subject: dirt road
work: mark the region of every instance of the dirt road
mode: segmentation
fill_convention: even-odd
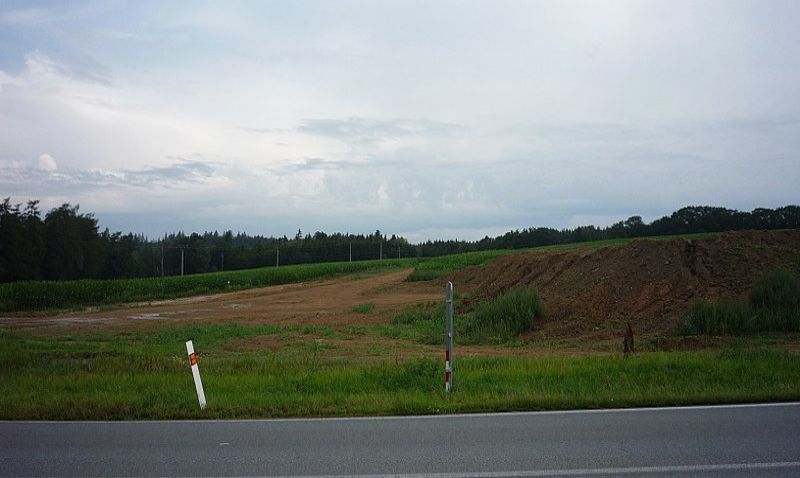
[[[410,283],[404,281],[412,269],[405,269],[386,273],[347,276],[328,280],[297,284],[275,286],[221,294],[131,305],[110,311],[95,311],[48,316],[2,318],[1,325],[8,327],[37,327],[130,326],[136,323],[155,321],[185,322],[190,321],[232,321],[253,323],[325,325],[354,325],[388,321],[391,316],[410,304],[429,301],[442,300],[444,291],[437,284],[422,282]],[[369,315],[352,311],[358,304],[375,304]]]

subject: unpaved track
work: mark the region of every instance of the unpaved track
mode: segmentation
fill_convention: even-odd
[[[266,287],[235,292],[134,305],[116,310],[85,313],[70,313],[56,316],[16,317],[3,318],[0,324],[13,327],[91,326],[95,329],[98,325],[129,326],[146,322],[231,321],[255,323],[325,325],[352,325],[385,321],[407,305],[427,301],[442,300],[444,291],[437,284],[404,282],[412,268],[384,273],[348,276],[322,281]],[[375,308],[368,314],[353,313],[353,307],[363,303],[373,303]]]

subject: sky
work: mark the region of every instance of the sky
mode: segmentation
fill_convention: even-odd
[[[399,234],[414,242],[430,239],[476,239],[526,227],[606,226],[635,214],[651,220],[688,205],[716,205],[742,210],[800,204],[800,1],[684,1],[371,1],[147,2],[91,1],[21,2],[0,0],[0,195],[21,203],[38,198],[44,211],[68,202],[96,215],[102,228],[157,237],[167,232],[230,231],[279,236],[312,231]]]

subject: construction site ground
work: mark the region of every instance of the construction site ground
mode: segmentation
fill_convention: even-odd
[[[800,230],[784,231],[749,231],[719,234],[707,239],[636,240],[626,245],[556,251],[532,251],[504,256],[484,265],[466,268],[427,282],[406,282],[411,269],[346,276],[315,282],[260,288],[230,293],[59,314],[0,318],[0,327],[7,330],[22,329],[38,334],[147,332],[168,325],[228,323],[281,326],[292,333],[246,336],[231,341],[224,346],[232,350],[281,350],[314,342],[326,357],[379,357],[388,355],[403,357],[438,352],[441,348],[385,333],[393,317],[412,304],[433,304],[444,299],[444,283],[452,280],[462,300],[455,313],[468,313],[477,304],[516,286],[531,285],[539,290],[547,317],[510,345],[460,347],[459,353],[475,355],[569,355],[620,351],[626,323],[632,324],[638,348],[669,350],[726,347],[741,339],[678,337],[673,333],[675,325],[696,300],[727,296],[745,299],[753,284],[762,274],[780,268],[800,271]],[[762,337],[760,341],[774,341],[796,347],[796,337]]]

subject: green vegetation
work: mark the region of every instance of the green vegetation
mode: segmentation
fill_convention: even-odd
[[[374,308],[374,304],[372,303],[363,303],[356,305],[352,310],[353,312],[362,314],[366,314],[371,312]]]
[[[428,345],[444,344],[444,305],[441,301],[436,303],[420,304],[406,307],[392,319],[392,327],[381,326],[377,327],[377,333],[393,338],[409,340]]]
[[[506,344],[523,332],[532,329],[535,320],[544,318],[544,312],[537,290],[527,287],[513,289],[493,300],[480,304],[474,309],[464,306],[459,295],[454,298],[454,305],[456,310],[454,327],[460,332],[455,339],[457,344],[465,345],[482,344]],[[444,342],[444,302],[408,306],[391,320],[393,327],[379,326],[377,332],[388,337],[410,340],[429,345],[440,344]]]
[[[453,271],[470,266],[480,265],[498,257],[520,251],[502,250],[489,250],[491,251],[472,252],[420,260],[420,262],[415,268],[412,274],[408,277],[407,281],[424,281],[434,279]]]
[[[0,284],[0,312],[31,310],[63,309],[128,302],[140,302],[230,291],[263,286],[301,282],[327,278],[335,275],[412,266],[417,262],[412,259],[308,264],[236,271],[142,279],[112,280],[50,281],[34,281]]]
[[[708,352],[645,352],[625,359],[621,354],[580,357],[527,358],[521,357],[493,358],[458,356],[455,364],[456,388],[449,396],[443,392],[441,358],[438,352],[423,352],[404,360],[389,350],[369,360],[343,358],[326,354],[334,345],[308,339],[312,336],[344,337],[339,329],[307,327],[251,326],[236,324],[209,324],[184,326],[164,326],[148,331],[107,334],[68,334],[52,336],[30,331],[0,331],[0,379],[4,392],[0,396],[0,419],[155,419],[414,414],[491,411],[675,405],[800,399],[800,354],[790,350],[740,349]],[[205,411],[199,410],[184,345],[186,339],[194,340],[209,406]],[[282,351],[268,350],[242,351],[231,346],[239,341],[264,336],[282,340]]]
[[[800,332],[800,276],[787,271],[777,271],[766,275],[757,281],[751,293],[749,301],[739,301],[725,297],[712,301],[699,301],[694,304],[692,309],[679,324],[677,330],[679,334],[686,335],[704,334],[709,335],[736,335],[769,332]]]
[[[525,331],[530,330],[536,319],[544,318],[544,311],[537,291],[530,287],[521,287],[513,289],[491,301],[480,305],[465,328],[465,335],[472,341],[478,343],[504,343]]]

